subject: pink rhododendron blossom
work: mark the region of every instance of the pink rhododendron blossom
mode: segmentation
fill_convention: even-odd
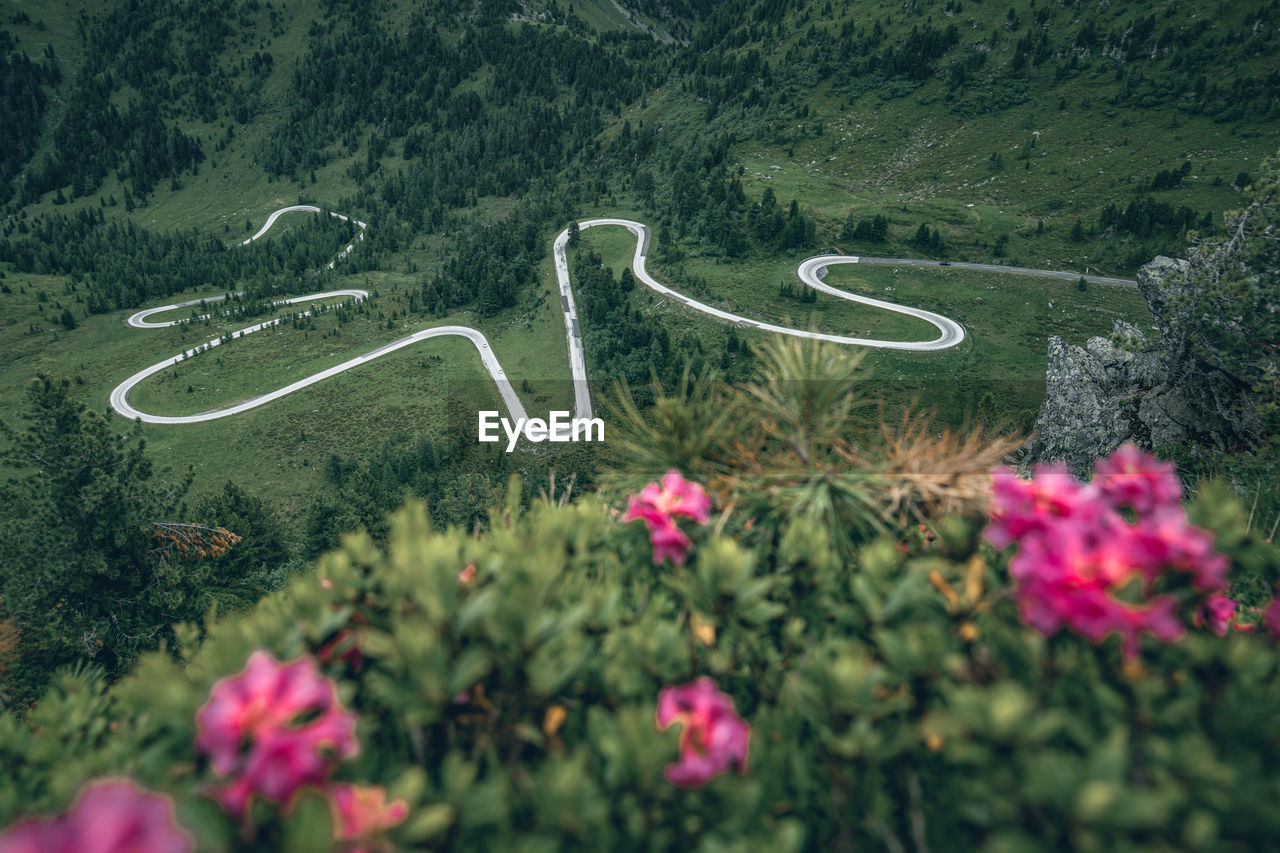
[[[1011,469],[997,469],[993,474],[993,503],[1000,510],[993,514],[992,521],[985,535],[995,548],[1003,548],[1030,533],[1043,533],[1058,519],[1096,514],[1098,507],[1088,499],[1088,489],[1072,477],[1065,463],[1038,466],[1033,480],[1023,480]]]
[[[376,848],[377,839],[387,830],[402,823],[408,816],[409,808],[405,800],[399,798],[387,804],[385,789],[379,786],[362,786],[347,784],[335,784],[329,790],[329,798],[338,841],[352,843],[343,848],[351,853],[362,853]]]
[[[679,743],[680,761],[665,768],[664,774],[668,781],[680,787],[698,787],[735,766],[740,774],[746,771],[750,726],[737,715],[731,698],[719,691],[712,679],[705,677],[688,685],[666,687],[660,692],[656,713],[656,723],[661,732],[674,723],[680,723],[682,727]]]
[[[1275,639],[1280,639],[1280,583],[1277,586],[1277,596],[1267,608],[1263,617],[1263,621],[1269,631]]]
[[[1165,567],[1191,574],[1194,588],[1202,592],[1211,592],[1226,589],[1229,563],[1226,557],[1214,551],[1212,534],[1191,526],[1181,506],[1158,508],[1148,517],[1139,519],[1133,527],[1129,545],[1133,559],[1140,561],[1153,578]]]
[[[208,756],[215,771],[232,779],[215,794],[231,814],[243,815],[251,798],[257,794],[285,804],[302,785],[322,785],[336,760],[354,755],[358,747],[354,736],[355,716],[341,708],[333,682],[321,676],[313,659],[305,658],[283,665],[266,652],[256,651],[242,672],[217,682],[206,705],[197,713],[196,749]]]
[[[661,485],[652,482],[644,488],[639,495],[632,497],[623,520],[628,521],[638,518],[644,518],[656,524],[664,523],[674,516],[686,516],[700,523],[709,521],[710,499],[701,485],[685,480],[678,471],[673,470],[662,476]]]
[[[1207,597],[1201,609],[1196,615],[1196,625],[1200,626],[1207,623],[1210,629],[1220,637],[1224,636],[1232,626],[1232,620],[1236,613],[1239,603],[1225,595],[1215,594]]]
[[[1076,481],[1062,464],[1036,466],[1033,479],[1025,481],[1006,468],[993,475],[993,514],[985,536],[998,549],[1016,542],[1019,550],[1009,563],[1023,617],[1030,625],[1048,636],[1066,627],[1097,643],[1113,632],[1121,636],[1126,657],[1138,655],[1140,634],[1147,633],[1166,643],[1180,638],[1185,630],[1177,615],[1179,599],[1154,589],[1171,572],[1188,574],[1192,590],[1202,597],[1202,620],[1221,635],[1229,628],[1236,604],[1226,597],[1228,560],[1213,550],[1213,535],[1190,525],[1180,503],[1181,491],[1172,467],[1128,445],[1097,463],[1095,480],[1087,484]]]
[[[1182,492],[1173,463],[1164,462],[1144,453],[1131,443],[1126,443],[1106,458],[1096,461],[1094,482],[1114,507],[1129,506],[1140,516],[1161,507],[1177,506],[1182,498]]]
[[[93,782],[81,792],[73,806],[65,813],[55,818],[29,818],[16,824],[0,836],[0,853],[156,853],[190,853],[194,848],[193,839],[176,824],[173,803],[168,797],[144,791],[129,780],[109,779]]]
[[[693,543],[677,526],[673,521],[667,525],[650,527],[650,537],[654,552],[654,560],[655,564],[661,563],[664,559],[670,559],[674,565],[684,565],[687,553]]]
[[[699,523],[707,523],[710,512],[710,498],[699,484],[685,480],[679,472],[673,470],[663,476],[661,483],[650,483],[636,496],[631,497],[623,521],[643,520],[649,529],[655,565],[668,558],[677,565],[683,565],[691,542],[675,523],[676,516],[688,517]]]

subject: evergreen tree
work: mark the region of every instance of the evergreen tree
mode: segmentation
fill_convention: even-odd
[[[840,239],[845,240],[857,238],[858,229],[861,225],[861,222],[856,222],[853,214],[851,210],[843,224],[840,234]]]
[[[888,236],[888,219],[883,215],[877,214],[872,221],[870,231],[870,239],[876,242],[883,242],[887,240]]]
[[[919,226],[912,240],[913,245],[922,248],[928,248],[931,241],[931,231],[927,224],[922,222]]]
[[[1173,339],[1167,341],[1171,375],[1181,381],[1206,384],[1202,397],[1212,400],[1229,397],[1234,391],[1248,401],[1250,414],[1233,423],[1243,441],[1266,448],[1273,457],[1280,449],[1276,436],[1280,431],[1280,239],[1280,154],[1263,162],[1261,173],[1246,193],[1247,208],[1226,215],[1226,238],[1201,242],[1188,252],[1190,263],[1185,286],[1178,290],[1171,306],[1177,322],[1171,332]]]
[[[25,476],[8,482],[0,492],[0,589],[6,613],[21,629],[19,659],[11,669],[9,689],[19,703],[35,699],[54,668],[79,661],[97,662],[112,676],[126,671],[140,652],[156,648],[171,635],[174,623],[201,620],[210,602],[207,568],[182,558],[201,556],[185,544],[175,545],[168,520],[182,513],[181,500],[190,483],[190,475],[177,483],[155,483],[138,424],[122,438],[119,427],[70,398],[69,382],[40,375],[27,388],[29,427],[22,433],[0,422],[10,461],[25,471]]]
[[[206,526],[224,528],[235,532],[242,539],[234,548],[222,555],[211,557],[208,569],[212,582],[211,593],[219,603],[235,608],[251,605],[265,594],[278,588],[285,577],[290,554],[285,542],[285,525],[272,505],[248,493],[229,480],[219,491],[205,497],[195,507],[191,516]]]

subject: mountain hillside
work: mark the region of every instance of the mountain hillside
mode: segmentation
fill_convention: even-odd
[[[617,215],[650,223],[652,274],[692,298],[766,322],[904,341],[922,333],[912,319],[851,305],[797,285],[796,263],[820,252],[1021,266],[1126,277],[1157,253],[1182,254],[1189,241],[1219,230],[1280,130],[1276,2],[1236,2],[1211,11],[1191,3],[761,2],[279,0],[81,4],[44,0],[6,7],[3,22],[4,124],[13,137],[0,164],[0,246],[7,397],[39,370],[70,378],[81,401],[100,409],[123,378],[199,339],[229,335],[280,297],[358,286],[372,295],[363,305],[291,323],[158,375],[136,390],[139,401],[169,415],[206,411],[273,390],[428,325],[458,324],[483,330],[527,401],[545,410],[569,406],[568,361],[549,244],[571,220]],[[367,367],[376,384],[347,376],[217,424],[147,427],[152,449],[172,473],[197,464],[196,494],[248,477],[299,520],[310,511],[317,548],[354,520],[325,504],[368,505],[367,524],[408,491],[436,498],[459,523],[476,524],[512,469],[541,480],[552,467],[590,482],[598,448],[577,447],[512,458],[476,443],[469,412],[494,405],[492,385],[463,345],[443,340]],[[944,314],[968,329],[962,346],[928,356],[875,349],[866,358],[880,379],[868,395],[896,413],[918,398],[952,424],[970,417],[1028,427],[1043,395],[1047,339],[1106,335],[1117,318],[1151,331],[1143,301],[1126,288],[1035,282],[998,273],[860,266],[832,269],[830,284]],[[582,326],[589,370],[598,395],[625,379],[646,406],[650,370],[670,385],[684,366],[747,379],[765,333],[727,325],[622,280],[631,238],[599,229],[584,234],[573,275],[595,285]],[[129,310],[237,291],[234,313],[193,328],[148,333],[123,326]],[[357,232],[351,225],[293,214],[250,248],[240,247],[277,208],[312,203],[369,224],[363,240],[330,271],[326,265]],[[447,497],[465,471],[476,499]]]

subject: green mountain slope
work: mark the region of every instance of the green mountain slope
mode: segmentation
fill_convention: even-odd
[[[122,327],[127,309],[245,289],[255,301],[341,285],[375,293],[362,311],[280,331],[331,362],[378,347],[428,323],[481,327],[528,399],[545,408],[567,405],[567,357],[548,245],[569,221],[593,215],[631,216],[654,226],[653,273],[693,296],[765,320],[860,334],[907,334],[887,320],[825,298],[810,303],[793,288],[795,262],[820,251],[1002,263],[1119,275],[1218,226],[1280,130],[1275,2],[1235,2],[1210,11],[1190,3],[886,3],[557,0],[410,3],[387,0],[129,1],[113,7],[35,1],[3,7],[5,107],[14,139],[5,152],[0,232],[6,397],[39,369],[79,379],[74,392],[97,409],[120,380],[190,341]],[[445,344],[246,414],[232,426],[148,428],[152,448],[174,472],[197,459],[197,491],[217,489],[220,478],[251,479],[298,517],[317,493],[363,465],[388,505],[407,490],[433,495],[479,465],[494,488],[509,470],[481,453],[451,413],[495,401],[469,354]],[[1105,334],[1116,317],[1144,323],[1142,303],[1129,291],[1036,284],[999,276],[857,270],[832,281],[955,317],[971,332],[963,347],[933,355],[872,353],[891,409],[927,395],[953,423],[975,409],[1025,422],[1042,394],[1046,337]],[[757,333],[739,333],[644,290],[602,286],[583,327],[597,389],[620,377],[642,381],[653,364],[670,379],[683,360],[747,377]],[[194,413],[236,397],[236,375],[289,383],[318,369],[303,358],[278,360],[264,374],[256,353],[280,350],[264,341],[233,346],[198,377],[178,371],[146,392]],[[350,214],[370,224],[369,238],[331,274],[321,269],[346,236],[289,220],[252,251],[235,249],[274,209],[301,201]],[[623,237],[588,234],[579,275],[602,263],[617,273],[631,250]],[[510,463],[530,477],[595,465],[584,450],[582,460],[550,453]],[[202,334],[221,335],[243,324],[244,314],[211,322]],[[466,507],[455,521],[483,520],[483,508]],[[381,421],[369,411],[381,403],[395,410]]]
[[[1233,4],[1212,15],[1191,4],[989,4],[732,2],[720,5],[677,61],[678,79],[640,117],[667,127],[683,118],[683,135],[728,141],[730,169],[745,167],[748,192],[761,183],[803,191],[804,199],[836,221],[844,210],[905,214],[903,226],[929,220],[963,256],[1083,263],[1117,272],[1130,271],[1158,251],[1178,251],[1188,224],[1197,227],[1238,203],[1231,184],[1273,149],[1280,103],[1274,4]],[[976,225],[962,213],[971,204],[998,220]]]

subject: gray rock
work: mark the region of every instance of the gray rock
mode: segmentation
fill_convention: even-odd
[[[1133,396],[1124,385],[1124,362],[1106,339],[1094,338],[1089,350],[1071,345],[1059,336],[1050,338],[1045,400],[1037,417],[1034,437],[1029,447],[1033,461],[1067,461],[1075,473],[1082,475],[1096,458],[1123,442],[1131,431],[1122,413],[1124,408],[1116,396]]]
[[[1034,437],[1027,444],[1029,461],[1066,461],[1078,476],[1086,476],[1094,461],[1129,440],[1148,450],[1186,441],[1221,447],[1229,446],[1256,416],[1236,381],[1208,365],[1185,358],[1187,341],[1195,341],[1196,331],[1180,312],[1190,267],[1186,260],[1158,257],[1138,270],[1138,287],[1149,306],[1159,339],[1151,341],[1132,324],[1117,320],[1110,338],[1093,337],[1081,349],[1056,336],[1049,340],[1045,399],[1036,420]]]
[[[1139,291],[1147,303],[1156,329],[1162,339],[1169,345],[1177,338],[1178,318],[1175,314],[1177,300],[1185,288],[1185,280],[1190,268],[1189,261],[1158,256],[1138,270],[1136,277]]]
[[[1150,448],[1177,443],[1188,439],[1195,427],[1195,410],[1184,397],[1166,386],[1162,385],[1144,395],[1139,403],[1137,415],[1139,420],[1147,429],[1149,439],[1145,444]]]
[[[1088,355],[1092,357],[1103,370],[1108,380],[1113,383],[1123,382],[1129,365],[1135,359],[1135,354],[1117,345],[1107,338],[1093,337],[1088,340],[1085,349]]]
[[[1146,345],[1146,338],[1143,332],[1137,327],[1123,320],[1115,320],[1113,326],[1113,335],[1119,339],[1121,345],[1132,348],[1140,348]]]

